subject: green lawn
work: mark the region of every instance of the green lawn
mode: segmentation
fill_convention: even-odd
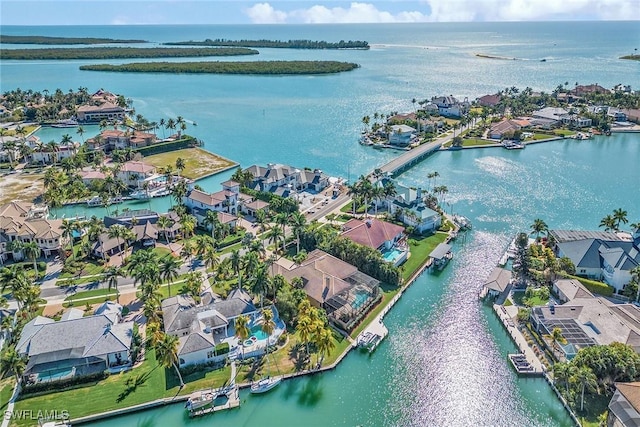
[[[160,258],[162,258],[166,256],[171,254],[171,250],[167,249],[169,248],[161,247],[154,247],[152,251],[157,254]]]
[[[467,138],[463,139],[463,147],[473,146],[488,145],[496,145],[498,144],[494,141],[486,140],[487,139],[473,138]]]
[[[104,271],[104,266],[99,264],[94,261],[81,261],[84,265],[81,271],[74,273],[76,274],[67,272],[60,274],[59,278],[62,279],[68,278],[72,278],[78,276],[84,276],[102,274]]]
[[[552,138],[556,138],[558,136],[553,134],[538,133],[534,133],[533,138],[533,140],[539,140]]]
[[[556,129],[554,132],[555,134],[564,136],[568,136],[576,134],[576,132],[572,130],[564,129]]]
[[[168,165],[172,165],[175,169],[176,160],[181,157],[185,162],[185,168],[182,172],[182,175],[191,179],[198,179],[208,175],[216,173],[235,165],[236,163],[200,148],[189,148],[185,149],[177,150],[152,155],[144,157],[144,161],[153,165],[159,168],[163,168]]]
[[[524,306],[526,305],[531,307],[536,306],[540,306],[548,304],[549,299],[543,299],[539,296],[537,294],[533,296],[527,300],[524,291],[519,292],[513,292],[512,295],[514,301],[516,305]]]
[[[5,409],[12,395],[15,382],[13,376],[8,376],[10,377],[5,378],[0,381],[0,404],[2,409]]]
[[[352,203],[354,202],[349,202],[340,209],[341,212],[348,213],[353,213],[353,207]],[[359,205],[356,210],[356,214],[363,214],[364,212],[364,205]]]
[[[606,411],[608,410],[608,405],[611,399],[611,395],[585,394],[584,411],[580,411],[580,397],[576,397],[576,403],[574,409],[576,415],[584,427],[599,427],[600,425],[598,418]]]
[[[119,374],[113,375],[102,381],[87,384],[82,387],[30,398],[28,397],[16,403],[15,410],[31,410],[35,413],[45,407],[49,411],[68,411],[71,418],[75,418],[143,403],[166,397],[173,397],[178,391],[178,383],[173,369],[165,369],[157,366],[155,353],[150,351],[142,365],[130,371]],[[230,366],[218,370],[205,372],[200,371],[183,378],[186,384],[180,394],[184,395],[200,389],[220,386],[230,378]],[[11,425],[24,426],[32,425],[30,420],[16,421]]]
[[[93,289],[95,290],[83,291],[79,292],[75,294],[69,296],[65,298],[65,304],[69,307],[77,307],[84,306],[87,304],[95,304],[103,302],[107,300],[117,300],[117,294],[115,290],[103,289]]]
[[[404,280],[408,280],[415,271],[425,262],[429,255],[438,244],[444,242],[448,234],[439,232],[430,236],[421,238],[419,237],[413,236],[409,239],[411,256],[409,258],[402,266]]]

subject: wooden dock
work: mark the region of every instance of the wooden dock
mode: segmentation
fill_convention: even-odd
[[[374,351],[380,343],[388,334],[388,330],[382,321],[382,316],[378,316],[359,334],[356,341],[356,345],[361,348],[368,350],[370,353]]]
[[[212,402],[212,405],[197,409],[189,411],[189,417],[195,417],[209,414],[223,410],[235,408],[240,406],[239,391],[238,385],[234,384],[225,388],[226,390],[219,389],[214,391],[214,393],[218,392],[218,394],[226,396],[227,400],[223,403],[219,405],[213,405],[215,398]]]

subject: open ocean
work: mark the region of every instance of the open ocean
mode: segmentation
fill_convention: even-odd
[[[437,153],[398,178],[407,185],[427,186],[427,172],[439,171],[438,184],[448,185],[451,210],[469,217],[475,226],[463,242],[456,243],[454,260],[441,275],[422,275],[384,320],[391,333],[371,357],[353,352],[331,373],[288,381],[265,396],[241,394],[242,404],[239,410],[191,420],[179,404],[94,423],[98,426],[271,426],[566,426],[572,422],[544,380],[519,378],[508,364],[506,354],[516,349],[494,314],[476,299],[481,286],[516,231],[527,230],[534,218],[544,218],[551,228],[596,229],[601,218],[620,206],[628,211],[631,222],[640,221],[640,134],[622,134],[580,142],[571,140],[535,145],[523,150],[483,149]],[[351,72],[327,76],[249,76],[133,74],[78,71],[79,64],[134,62],[146,60],[106,61],[3,61],[0,68],[0,89],[66,90],[83,86],[92,91],[102,88],[133,98],[135,111],[154,121],[179,115],[198,124],[186,130],[206,142],[204,148],[247,165],[275,162],[322,169],[331,175],[354,179],[399,154],[395,151],[380,151],[357,144],[364,114],[412,111],[412,101],[449,94],[468,100],[512,86],[550,92],[559,84],[597,83],[607,88],[622,82],[640,90],[640,62],[617,59],[637,49],[640,33],[638,22],[512,23],[334,25],[18,27],[3,26],[2,34],[134,38],[157,42],[222,38],[255,39],[367,40],[373,47],[368,51],[334,51],[259,49],[261,55],[221,60],[339,60],[359,63],[361,67]],[[206,190],[215,191],[230,172],[201,181]],[[46,142],[72,130],[45,129],[39,134]],[[94,209],[74,208],[59,213],[68,215],[101,213]],[[155,198],[150,207],[166,210],[168,201]],[[477,53],[514,58],[518,60],[476,58]]]

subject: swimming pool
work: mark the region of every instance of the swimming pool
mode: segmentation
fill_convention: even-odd
[[[361,290],[357,290],[356,292],[354,301],[351,304],[353,309],[357,309],[363,305],[369,298],[370,296],[368,292],[366,291]]]
[[[259,323],[258,325],[254,325],[251,329],[250,334],[250,336],[254,336],[259,340],[263,340],[268,338],[268,336],[262,329],[261,325]]]
[[[398,258],[403,254],[403,251],[398,250],[397,248],[393,247],[393,248],[385,250],[382,254],[384,260],[391,263],[395,263]]]
[[[73,367],[69,368],[64,368],[46,371],[38,374],[38,381],[41,382],[57,381],[72,375],[74,371]]]

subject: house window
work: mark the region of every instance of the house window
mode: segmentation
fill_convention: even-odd
[[[213,351],[208,351],[207,354],[207,359],[213,358],[215,354],[215,352]]]

